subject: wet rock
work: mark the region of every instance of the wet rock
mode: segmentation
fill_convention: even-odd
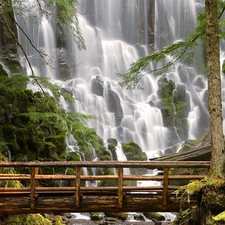
[[[107,104],[109,109],[109,111],[114,113],[116,122],[116,126],[119,126],[121,123],[123,116],[124,116],[123,111],[121,104],[119,95],[114,91],[110,89],[108,91],[108,100]]]
[[[102,218],[102,216],[98,213],[91,213],[91,217],[90,215],[91,220],[101,220]]]
[[[103,98],[104,87],[104,83],[101,77],[97,76],[91,81],[91,87],[93,94],[95,94],[99,96],[102,96]]]
[[[108,217],[119,218],[117,219],[123,220],[123,221],[127,219],[128,213],[124,212],[120,212],[116,213],[112,212],[105,212],[105,216]]]
[[[165,217],[162,215],[158,213],[149,212],[145,212],[143,213],[145,217],[155,222],[164,221],[165,221]]]

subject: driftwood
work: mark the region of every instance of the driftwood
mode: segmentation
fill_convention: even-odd
[[[190,149],[191,150],[186,150],[181,152],[170,154],[149,160],[164,161],[189,161],[194,160],[194,161],[206,159],[207,161],[210,160],[211,156],[211,144],[208,143],[210,142],[207,142],[203,144],[205,145],[199,146],[195,146]]]

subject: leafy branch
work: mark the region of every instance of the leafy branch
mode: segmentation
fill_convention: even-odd
[[[185,41],[179,41],[169,46],[167,46],[160,51],[156,51],[151,54],[141,58],[135,62],[131,64],[130,68],[124,73],[118,73],[117,75],[123,80],[119,82],[120,86],[125,88],[129,90],[138,89],[142,89],[140,84],[140,80],[148,74],[160,75],[181,60],[183,60],[189,64],[192,60],[193,56],[193,52],[191,51],[194,47],[198,45],[198,40],[205,40],[205,26],[206,28],[205,14],[201,13],[198,16],[199,25],[195,28],[195,32],[188,37]],[[219,9],[220,11],[218,19],[222,17],[223,13],[225,10],[225,5],[224,1],[219,1]],[[225,33],[222,31],[225,24],[224,20],[221,20],[220,23],[221,37],[225,37]],[[171,57],[169,61],[166,61],[167,57]]]

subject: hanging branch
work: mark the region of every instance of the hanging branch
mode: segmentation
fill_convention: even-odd
[[[139,59],[135,62],[131,64],[130,68],[124,73],[120,73],[116,74],[123,80],[118,84],[122,87],[124,87],[129,90],[138,89],[142,89],[140,84],[140,80],[149,73],[153,73],[155,75],[160,75],[164,72],[170,67],[175,65],[178,61],[186,57],[189,61],[193,55],[188,51],[193,47],[197,45],[196,41],[202,37],[205,33],[205,14],[200,14],[199,19],[200,23],[198,27],[196,28],[194,33],[188,37],[186,41],[177,42],[171,45],[164,48],[160,51],[157,51],[151,54],[146,56]],[[156,64],[164,61],[169,54],[173,58],[164,65],[160,67],[151,69],[149,65],[151,62]],[[218,17],[218,21],[221,18],[225,10],[225,3],[221,1],[221,11]]]
[[[55,68],[51,66],[45,58],[46,55],[47,57],[47,54],[42,52],[43,51],[38,50],[29,37],[23,29],[17,22],[10,13],[9,15],[12,20],[16,25],[19,29],[24,35],[26,37],[30,44],[33,48],[40,56],[44,61],[46,64],[47,65],[51,67],[49,68],[55,69]]]
[[[20,48],[24,55],[28,63],[28,65],[30,69],[33,76],[33,78],[39,87],[41,91],[42,91],[44,95],[46,95],[44,90],[43,89],[41,85],[36,78],[31,64],[25,51],[23,47],[19,42],[16,37],[14,33],[10,28],[4,18],[5,17],[2,17],[2,21],[0,21],[6,28],[10,35],[16,43]]]

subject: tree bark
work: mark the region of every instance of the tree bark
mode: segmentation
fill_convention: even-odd
[[[221,85],[220,66],[220,52],[219,41],[218,18],[218,0],[205,0],[206,24],[206,53],[207,65],[208,87],[208,101],[210,117],[211,141],[212,151],[211,168],[209,173],[209,177],[224,177],[224,169],[223,171],[224,163],[224,149],[223,132],[222,109]]]

